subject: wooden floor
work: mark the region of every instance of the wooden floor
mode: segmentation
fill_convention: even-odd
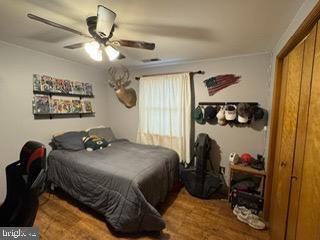
[[[263,240],[268,239],[268,231],[258,231],[253,229],[245,224],[238,221],[230,209],[226,200],[203,200],[192,197],[184,188],[177,194],[170,194],[166,203],[158,207],[166,223],[166,228],[160,233],[144,233],[136,235],[118,234],[111,232],[101,217],[86,207],[72,199],[64,193],[58,191],[54,194],[44,193],[40,198],[40,205],[35,224],[40,230],[41,239],[75,239],[79,240],[84,239],[152,239],[205,240]]]

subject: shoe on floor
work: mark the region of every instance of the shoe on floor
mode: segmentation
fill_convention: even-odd
[[[264,222],[260,220],[258,216],[250,212],[245,212],[247,213],[240,212],[237,216],[238,220],[242,222],[246,223],[253,228],[259,230],[263,230],[265,228],[265,224]]]
[[[250,210],[243,206],[240,206],[236,205],[233,210],[234,215],[239,216],[237,215],[241,212],[245,214],[252,211],[250,211]]]

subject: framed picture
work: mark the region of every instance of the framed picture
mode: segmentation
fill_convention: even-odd
[[[41,91],[46,92],[54,92],[54,79],[52,77],[44,75],[42,75],[41,78],[41,84],[40,82],[41,87]]]
[[[72,92],[72,82],[69,80],[64,80],[64,88],[63,86],[64,93],[69,94],[73,93]]]
[[[61,113],[62,111],[60,100],[61,99],[53,98],[51,100],[51,113]]]
[[[82,108],[81,101],[79,100],[72,100],[72,113],[80,113],[82,112]]]
[[[57,79],[55,79],[54,82],[54,92],[59,93],[70,94],[72,92],[72,88],[71,83],[69,80]]]
[[[72,94],[84,95],[84,87],[82,82],[81,82],[76,81],[72,82]]]
[[[41,75],[37,74],[33,74],[33,91],[36,91],[40,92],[41,90]]]
[[[85,113],[92,113],[93,111],[93,110],[92,106],[91,101],[85,100],[83,101],[82,102],[82,111]]]
[[[60,79],[55,79],[54,82],[54,92],[61,93],[65,92],[63,90],[64,83],[64,80]]]
[[[88,83],[84,83],[84,93],[85,95],[92,96],[93,94],[92,84]]]
[[[60,106],[61,104],[60,110],[61,108],[61,113],[72,113],[72,104],[71,100],[60,100]]]
[[[49,96],[43,95],[35,95],[33,101],[33,113],[36,114],[49,114],[50,112],[50,100]]]

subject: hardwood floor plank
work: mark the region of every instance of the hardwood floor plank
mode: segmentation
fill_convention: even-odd
[[[79,240],[86,239],[98,240],[103,239],[109,240],[120,239],[137,239],[188,240],[254,240],[269,240],[268,231],[258,231],[253,229],[247,225],[238,221],[233,214],[227,201],[223,200],[204,200],[193,197],[183,188],[178,194],[170,194],[166,202],[159,205],[159,211],[163,216],[166,223],[166,228],[160,233],[119,234],[113,232],[109,229],[102,216],[89,209],[62,192],[58,191],[54,194],[44,193],[40,198],[40,206],[35,222],[35,226],[39,227],[41,239],[75,239]]]

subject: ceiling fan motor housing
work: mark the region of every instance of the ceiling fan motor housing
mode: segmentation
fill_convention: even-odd
[[[103,33],[97,33],[96,29],[97,25],[97,16],[91,16],[86,19],[86,20],[88,28],[89,33],[90,33],[95,40],[103,44],[107,44],[105,43],[111,38],[112,38],[114,30],[114,25],[112,26],[112,30],[111,30],[109,35],[107,36]]]

